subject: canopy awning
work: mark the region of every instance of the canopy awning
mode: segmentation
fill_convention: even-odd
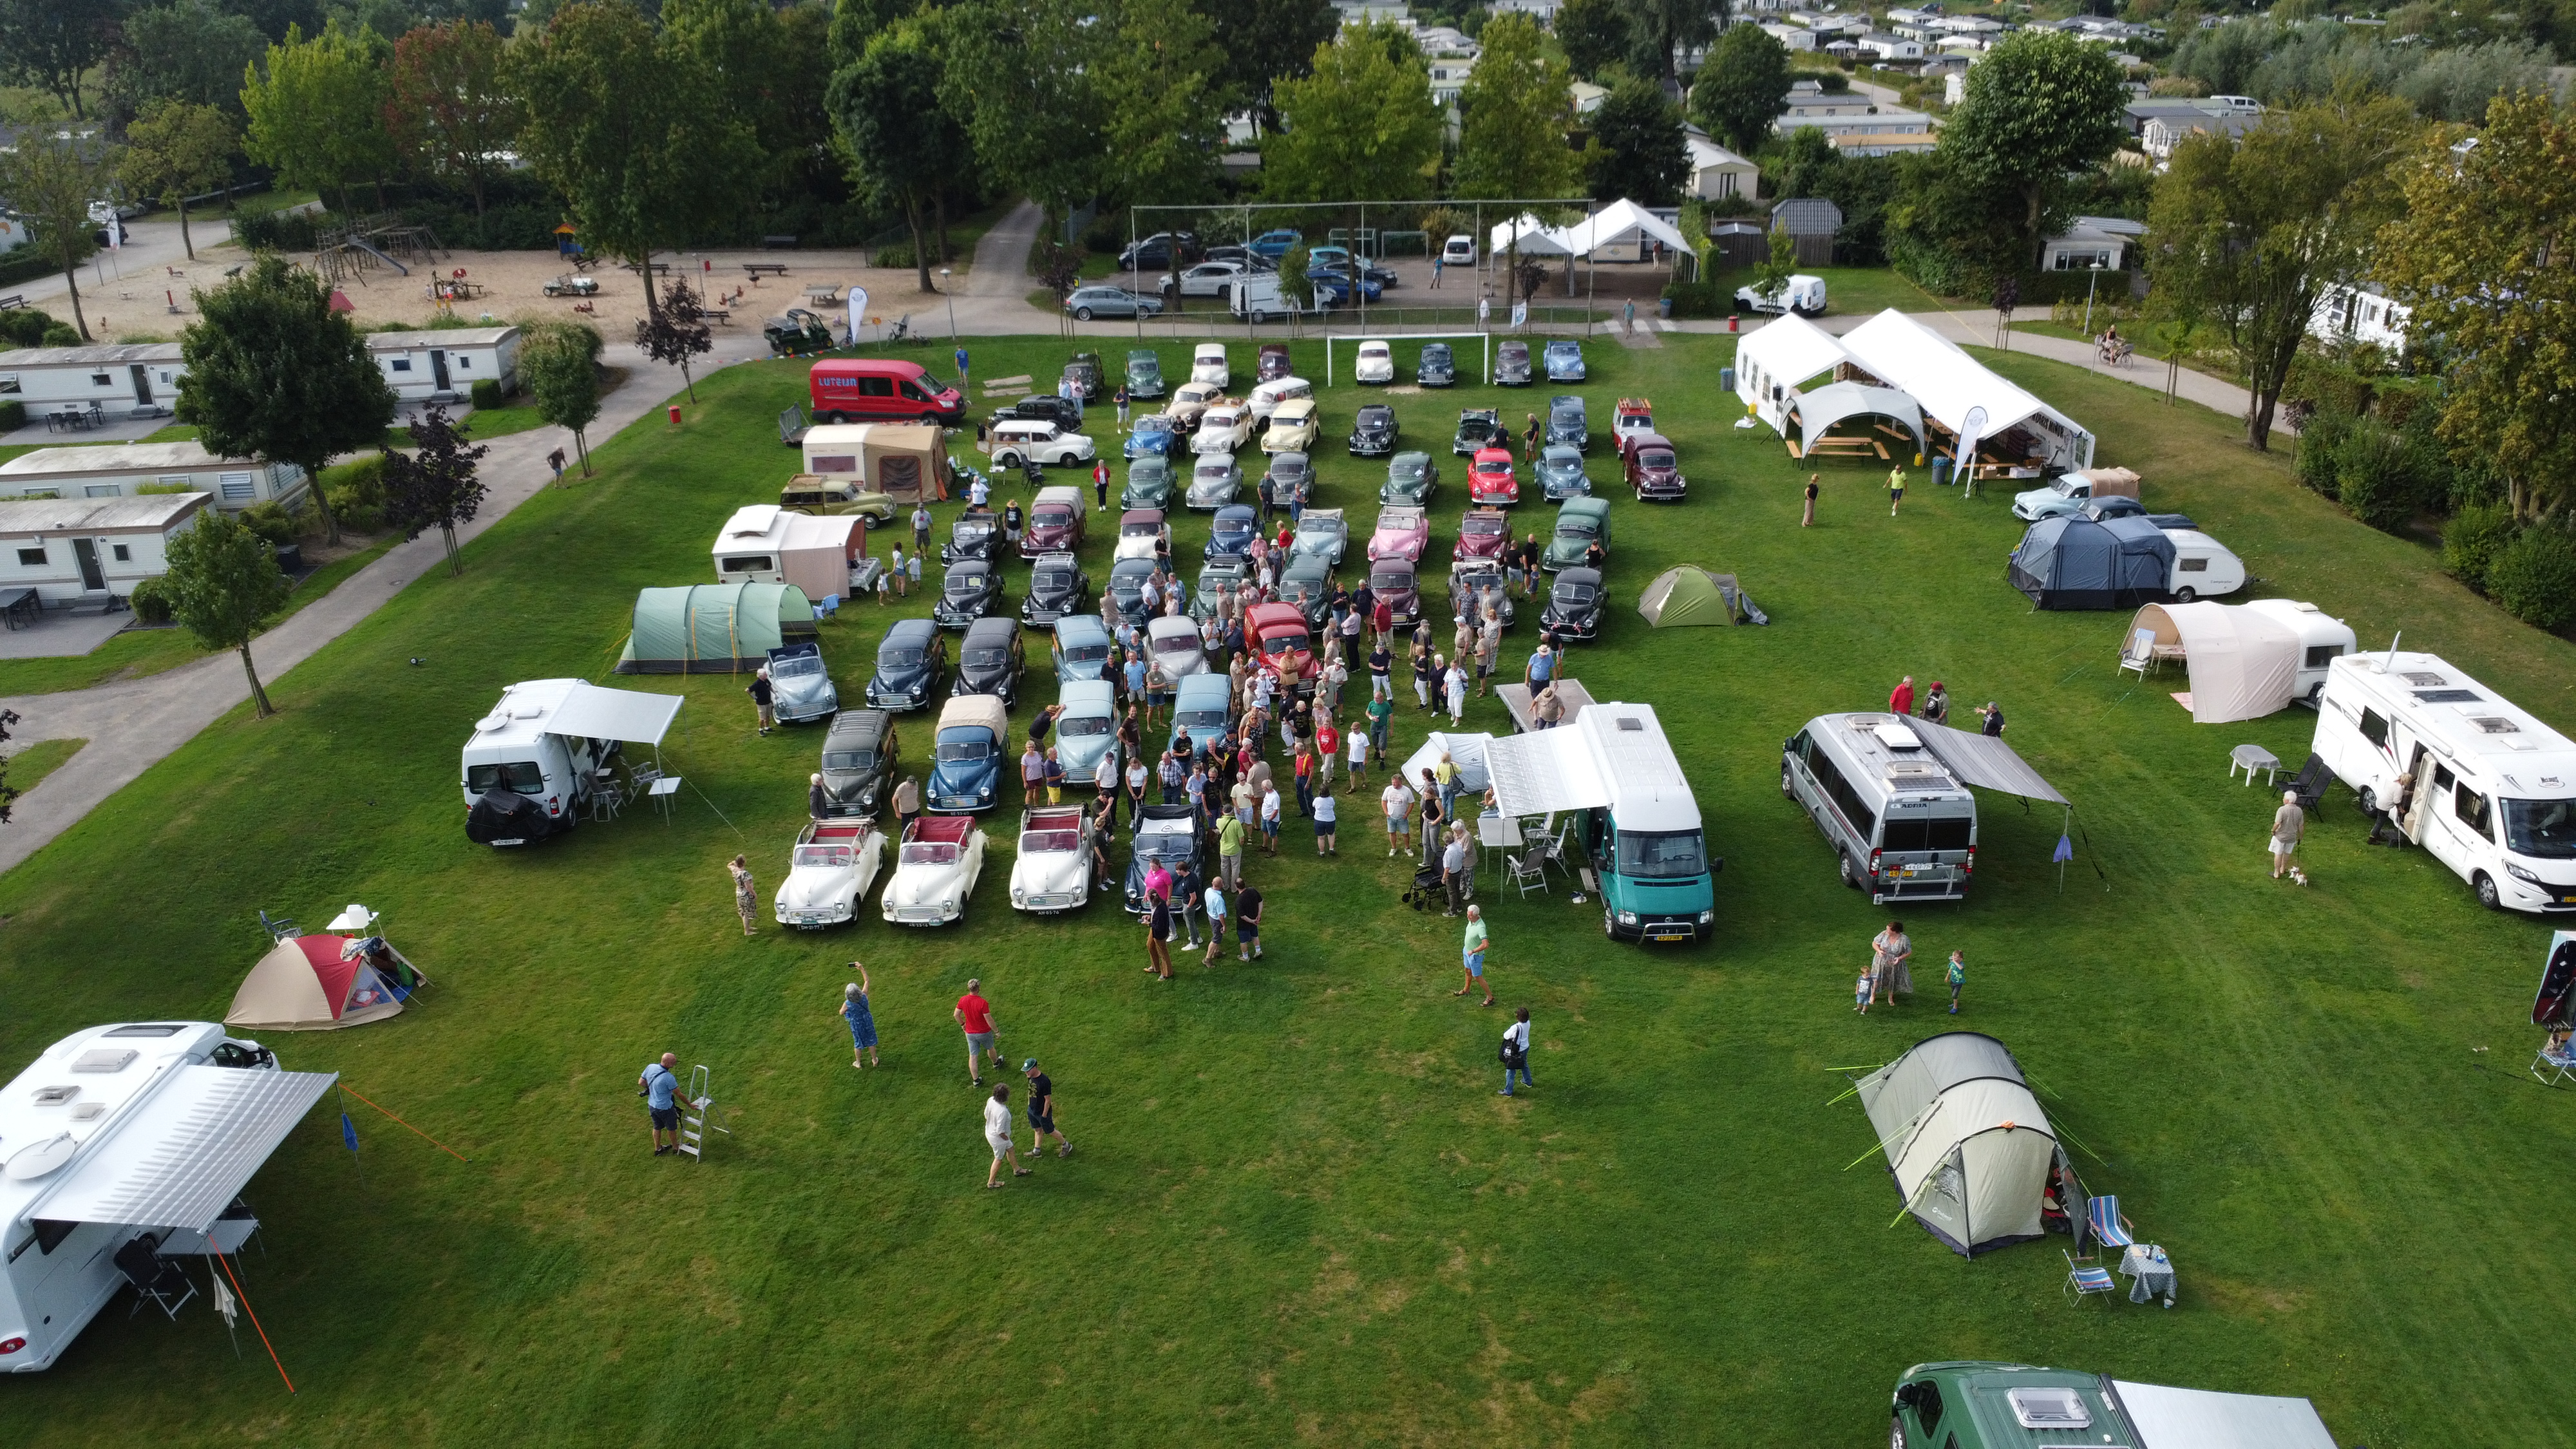
[[[1502,253],[1515,249],[1522,255],[1572,256],[1573,252],[1566,239],[1566,232],[1540,223],[1534,216],[1525,213],[1510,220],[1497,223],[1490,229],[1489,248],[1492,253]]]
[[[1797,395],[1795,406],[1803,442],[1810,444],[1837,424],[1854,417],[1884,417],[1902,425],[1915,440],[1915,452],[1921,454],[1926,446],[1920,409],[1905,392],[1843,381]]]
[[[337,1073],[300,1073],[193,1065],[176,1067],[177,1077],[139,1106],[135,1114],[29,1209],[27,1216],[46,1220],[177,1228],[202,1234],[214,1224],[298,1121],[337,1080]]]
[[[2018,427],[2028,430],[2042,442],[2047,460],[2063,469],[2084,469],[2092,464],[2095,439],[2089,431],[2021,387],[1996,374],[1955,344],[1906,314],[1890,308],[1850,331],[1840,340],[1852,359],[1875,378],[1910,395],[1925,414],[1974,445]]]
[[[1613,799],[1608,783],[1600,774],[1594,751],[1580,729],[1564,727],[1490,739],[1484,748],[1485,762],[1500,812],[1507,817],[1534,816],[1606,806]]]
[[[2187,1444],[2199,1449],[2333,1449],[2335,1441],[2308,1399],[2213,1392],[2112,1380],[2121,1409],[2145,1444]]]
[[[1961,781],[1969,785],[2065,806],[2069,802],[1999,737],[1984,736],[1916,719],[1905,722]]]
[[[1423,772],[1436,767],[1443,752],[1447,753],[1458,772],[1461,789],[1480,795],[1489,787],[1490,779],[1487,751],[1494,737],[1487,733],[1434,732],[1429,734],[1425,742],[1401,767],[1405,779],[1418,785]]]
[[[1682,255],[1694,251],[1688,240],[1674,227],[1633,201],[1623,198],[1556,234],[1574,256],[1587,256],[1602,246],[1622,243],[1634,238],[1653,240]]]
[[[658,747],[684,701],[684,697],[605,688],[577,682],[551,719],[551,732],[567,736],[607,739]]]

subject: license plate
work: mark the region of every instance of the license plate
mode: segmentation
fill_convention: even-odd
[[[524,838],[513,838],[492,841],[491,845],[495,847],[520,846],[527,843]]]
[[[1922,872],[1920,867],[1909,866],[1901,868],[1899,873],[1902,878],[1913,878]]]
[[[1692,933],[1686,930],[1662,929],[1648,933],[1647,939],[1659,942],[1671,942],[1691,940]]]

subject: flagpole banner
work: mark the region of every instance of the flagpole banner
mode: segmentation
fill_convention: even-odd
[[[868,302],[868,294],[865,288],[853,285],[849,290],[847,320],[847,343],[854,346],[859,344],[859,330]]]

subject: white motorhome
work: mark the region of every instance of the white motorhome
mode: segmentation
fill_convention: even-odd
[[[49,1368],[95,1315],[129,1282],[172,1315],[194,1290],[193,1273],[171,1259],[236,1251],[259,1225],[239,1195],[287,1134],[336,1080],[336,1074],[283,1072],[270,1052],[209,1022],[153,1022],[92,1026],[54,1043],[0,1094],[0,1371],[33,1372]]]
[[[492,846],[522,845],[573,829],[601,789],[613,785],[612,769],[625,742],[658,746],[684,699],[680,696],[600,688],[576,679],[526,681],[507,687],[491,712],[478,721],[461,754],[461,788],[468,811],[468,839]]]
[[[2471,884],[2481,904],[2533,913],[2576,913],[2576,743],[2435,655],[2388,651],[2347,655],[2330,660],[2312,748],[2341,781],[2354,789],[2366,814],[2393,809],[2405,834]],[[2411,774],[2411,789],[2398,781]]]
[[[1783,745],[1782,793],[1804,807],[1835,850],[1845,885],[1868,890],[1873,905],[1898,900],[1954,900],[1964,898],[1974,870],[1978,822],[1974,797],[1905,718],[1888,713],[1848,713],[1816,717]]]

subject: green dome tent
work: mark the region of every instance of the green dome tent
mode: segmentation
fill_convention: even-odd
[[[744,582],[725,584],[641,589],[634,608],[632,632],[615,671],[619,673],[740,673],[766,664],[769,651],[781,647],[785,636],[815,633],[813,607],[806,593],[792,585]]]
[[[1639,612],[1653,627],[1728,626],[1743,623],[1767,624],[1767,618],[1745,595],[1735,575],[1711,572],[1694,566],[1682,566],[1667,571],[1652,582],[1640,597]]]

